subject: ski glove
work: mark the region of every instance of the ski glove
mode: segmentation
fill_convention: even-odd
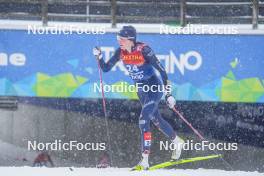
[[[166,94],[165,98],[166,102],[166,103],[170,109],[173,109],[176,104],[176,101],[174,97],[170,94]]]
[[[94,49],[93,47],[93,53],[96,58],[100,60],[101,58],[102,60],[102,53],[99,47],[95,47]]]

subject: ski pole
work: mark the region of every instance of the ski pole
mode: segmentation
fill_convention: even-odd
[[[107,114],[106,109],[106,104],[104,92],[103,81],[102,77],[102,73],[99,62],[98,60],[97,65],[98,63],[98,68],[100,80],[101,89],[102,95],[102,99],[104,114],[106,118],[107,116],[107,115],[106,112]]]
[[[104,92],[103,81],[101,68],[99,63],[99,59],[97,62],[98,66],[98,69],[100,81],[102,96],[103,109],[104,113],[106,128],[107,134],[107,138],[109,147],[110,161],[110,167],[113,164],[111,150],[111,146],[110,142],[111,142],[109,130],[109,126],[107,117],[106,104],[105,96]]]
[[[205,138],[198,132],[199,131],[195,129],[189,121],[185,118],[184,117],[174,106],[172,109],[176,114],[178,114],[179,117],[189,126],[200,139],[201,140],[205,140]],[[231,170],[234,170],[232,166],[222,157],[219,158],[222,160],[230,169],[231,167]],[[218,155],[220,154],[214,150],[213,151],[214,153]]]
[[[185,118],[183,116],[174,106],[172,110],[177,114],[178,114],[179,117],[189,126],[200,139],[203,140],[205,139],[192,125],[189,121],[188,123],[188,120]]]

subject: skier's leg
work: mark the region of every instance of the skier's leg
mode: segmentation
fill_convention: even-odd
[[[171,159],[176,160],[174,159],[179,159],[181,155],[181,152],[184,142],[179,136],[177,136],[171,125],[163,118],[162,117],[157,109],[155,113],[154,114],[154,119],[152,120],[155,125],[156,126],[158,127],[160,131],[161,131],[171,140],[174,145],[174,150],[172,152]]]
[[[139,120],[139,126],[141,134],[140,139],[141,137],[141,146],[142,158],[140,162],[132,169],[135,170],[145,170],[149,168],[149,164],[148,160],[150,151],[151,141],[151,140],[150,121],[151,120],[144,115],[143,116],[144,112],[144,108],[143,107]]]
[[[176,133],[172,127],[160,114],[158,108],[157,108],[154,114],[154,119],[152,121],[157,128],[162,132],[171,140],[175,139],[176,135]]]
[[[148,94],[145,94],[143,97],[141,93],[141,96],[139,96],[142,104],[142,109],[141,114],[139,120],[139,126],[141,133],[141,142],[142,160],[139,162],[140,163],[133,168],[135,170],[139,170],[146,169],[149,167],[148,158],[150,151],[152,135],[150,129],[150,122],[153,117],[153,114],[156,106],[157,106],[155,101],[152,100]]]
[[[143,110],[142,110],[139,121],[139,126],[141,133],[141,149],[142,153],[150,153],[151,139],[150,123],[150,119],[147,117],[143,115]]]
[[[143,153],[149,153],[151,144],[151,140],[150,121],[154,119],[155,119],[156,113],[158,111],[158,107],[159,99],[155,98],[151,93],[152,96],[146,95],[147,97],[142,105],[142,109],[139,121],[139,125],[141,132],[142,154]],[[167,123],[162,123],[163,126],[167,126],[163,128],[165,129],[167,127],[169,128],[169,132],[173,134],[173,130],[171,126]]]
[[[163,93],[161,92],[152,92],[150,96],[151,97],[154,102],[155,100],[155,106],[153,107],[153,111],[151,115],[152,115],[151,119],[153,123],[157,126],[160,131],[161,131],[168,137],[172,140],[175,138],[176,134],[174,130],[170,124],[165,120],[164,120],[160,114],[158,107],[158,106],[163,95]]]

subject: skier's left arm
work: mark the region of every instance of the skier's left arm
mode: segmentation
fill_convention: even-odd
[[[170,90],[169,92],[168,78],[167,74],[164,68],[156,56],[151,48],[147,46],[145,46],[142,52],[144,57],[155,69],[159,71],[160,74],[163,81],[163,83],[165,87],[166,91],[164,92],[166,93],[165,98],[167,104],[170,108],[174,108],[176,101],[174,97],[172,96]]]

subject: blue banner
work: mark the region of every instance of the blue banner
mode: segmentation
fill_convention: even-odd
[[[264,74],[263,70],[264,62],[264,51],[263,46],[264,40],[264,36],[260,35],[182,35],[138,34],[138,40],[148,44],[153,50],[165,68],[173,87],[173,94],[178,100],[195,101],[247,102],[264,102]],[[103,52],[105,60],[108,60],[118,46],[116,39],[116,34],[112,33],[100,34],[73,34],[69,35],[65,34],[28,34],[28,31],[4,30],[0,30],[0,95],[9,96],[62,97],[93,98],[97,98],[101,96],[100,92],[94,90],[95,84],[99,82],[98,65],[92,53],[93,46],[100,46]],[[119,62],[110,72],[103,74],[105,84],[110,85],[122,85],[128,86],[133,84],[128,75],[124,66]],[[110,98],[137,99],[136,94],[132,92],[107,92],[106,96]]]

